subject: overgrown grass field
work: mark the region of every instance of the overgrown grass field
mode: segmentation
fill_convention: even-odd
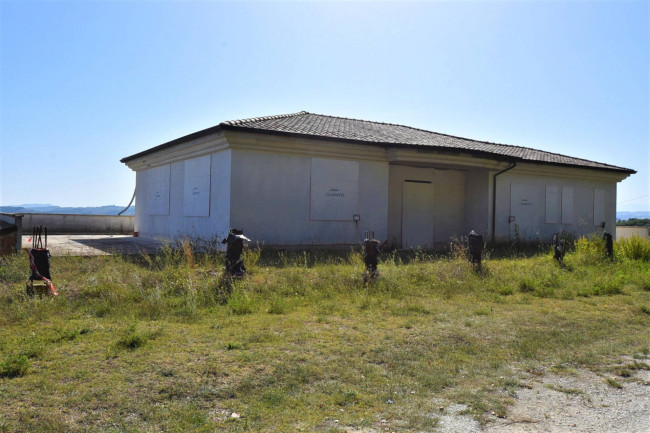
[[[350,431],[363,428],[396,431],[435,431],[441,405],[464,402],[478,419],[487,413],[504,414],[523,373],[571,367],[596,368],[624,355],[646,358],[650,351],[650,241],[637,239],[617,242],[614,261],[603,258],[603,245],[597,240],[579,240],[561,268],[546,250],[530,256],[485,259],[482,273],[474,272],[460,249],[446,256],[384,254],[380,263],[380,279],[372,285],[363,284],[363,258],[355,250],[344,254],[263,252],[253,249],[246,251],[247,278],[233,282],[230,295],[221,284],[223,257],[218,253],[197,253],[189,242],[155,256],[52,257],[52,273],[59,297],[29,298],[24,294],[29,262],[24,254],[1,259],[0,281],[0,431],[95,432],[239,432]],[[637,368],[646,368],[645,360],[635,364]]]

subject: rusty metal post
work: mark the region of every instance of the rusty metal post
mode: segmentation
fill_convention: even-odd
[[[565,253],[565,241],[559,233],[555,233],[552,240],[554,252],[554,259],[561,265],[563,264],[563,260]]]
[[[380,242],[374,238],[374,231],[368,229],[365,233],[365,238],[363,244],[364,263],[366,268],[364,275],[364,282],[372,282],[378,278],[378,257],[380,246]]]
[[[468,246],[469,250],[470,260],[473,266],[477,271],[481,271],[481,266],[482,254],[484,246],[483,238],[482,234],[477,234],[472,230],[468,236]]]
[[[221,242],[227,245],[226,250],[225,270],[226,274],[236,278],[242,278],[246,270],[246,268],[241,257],[244,246],[244,241],[251,241],[243,235],[243,231],[235,228],[231,228],[227,237]]]
[[[604,232],[603,235],[603,239],[605,242],[606,254],[608,258],[612,259],[613,257],[613,235],[608,232]]]

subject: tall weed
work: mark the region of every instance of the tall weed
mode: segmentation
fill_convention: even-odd
[[[7,356],[3,362],[0,362],[0,377],[10,378],[24,376],[29,368],[29,362],[26,355],[16,355],[12,354]]]
[[[595,234],[593,234],[588,237],[581,237],[575,242],[573,255],[581,265],[592,265],[601,263],[606,257],[605,241]]]
[[[628,238],[624,238],[616,241],[615,246],[615,255],[620,258],[631,260],[637,260],[650,261],[650,239],[644,238],[637,236],[633,236]]]

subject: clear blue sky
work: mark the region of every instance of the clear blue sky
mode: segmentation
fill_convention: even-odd
[[[453,135],[536,148],[632,168],[639,172],[618,185],[618,210],[650,210],[650,2],[497,2],[329,3],[118,1],[38,2],[1,0],[0,204],[49,203],[65,206],[126,205],[134,192],[135,174],[118,161],[123,157],[226,120],[308,110],[317,113],[403,124]]]

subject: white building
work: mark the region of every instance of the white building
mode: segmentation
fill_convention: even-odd
[[[365,228],[374,230],[377,238],[386,239],[402,247],[432,247],[447,243],[453,235],[461,235],[473,230],[503,240],[549,238],[556,232],[564,231],[578,235],[601,231],[615,232],[616,184],[636,171],[630,169],[522,147],[476,141],[403,126],[313,114],[304,112],[225,122],[122,159],[136,174],[136,206],[135,229],[141,236],[173,238],[183,234],[199,236],[225,235],[230,227],[243,228],[247,237],[267,245],[316,245],[357,243]]]

